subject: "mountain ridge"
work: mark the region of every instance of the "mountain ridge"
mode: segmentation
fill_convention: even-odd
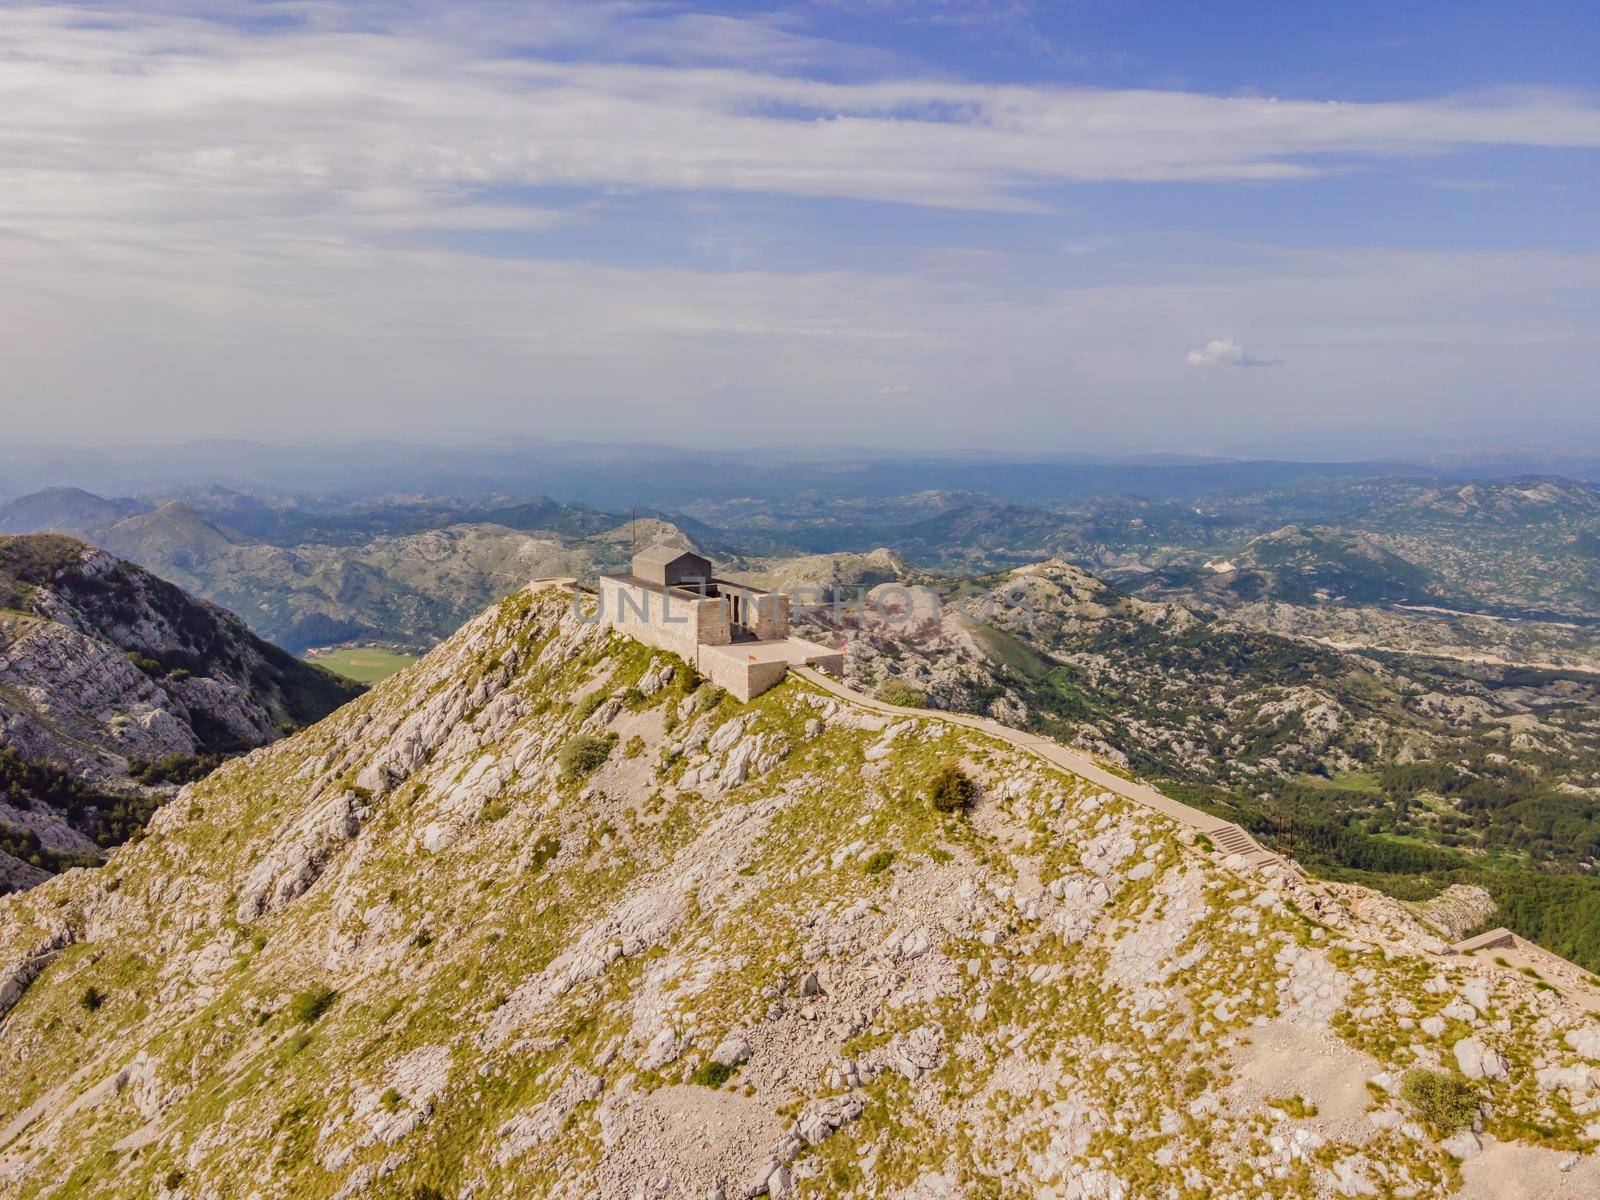
[[[682,664],[590,623],[554,590],[516,596],[477,618],[430,656],[297,737],[234,760],[159,811],[146,838],[99,871],[75,871],[0,904],[0,1030],[14,1052],[0,1064],[0,1195],[145,1195],[648,1196],[1116,1197],[1141,1190],[1286,1196],[1405,1189],[1417,1196],[1489,1196],[1508,1170],[1555,1197],[1595,1186],[1600,1043],[1583,1011],[1515,970],[1454,954],[1396,903],[1359,887],[1314,884],[1287,866],[1245,871],[1164,820],[969,731],[866,713],[791,680],[746,706],[696,685]],[[1407,1081],[1425,1071],[1459,1081],[1478,1115],[1433,1126]],[[932,808],[922,781],[953,761],[977,788],[966,810]],[[564,762],[577,738],[612,743],[602,762]]]
[[[272,740],[286,727],[313,723],[361,689],[258,639],[233,614],[185,594],[181,589],[105,552],[63,535],[0,536],[0,752],[6,756],[0,829],[10,833],[8,852],[25,847],[39,868],[92,855],[134,833],[151,807],[171,793],[170,780],[190,778],[220,757]]]

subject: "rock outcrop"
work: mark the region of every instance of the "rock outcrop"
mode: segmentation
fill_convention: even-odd
[[[683,666],[582,619],[563,592],[522,593],[475,620],[423,661],[299,735],[228,763],[156,814],[147,836],[96,871],[73,871],[1,903],[0,1198],[53,1195],[63,1179],[81,1196],[591,1197],[1029,1197],[1449,1195],[1460,1183],[1487,1196],[1507,1160],[1548,1194],[1590,1195],[1600,1181],[1600,1075],[1593,1021],[1571,997],[1490,959],[1454,955],[1397,903],[1313,882],[1288,865],[1246,869],[1165,818],[1009,747],[930,717],[889,721],[793,679],[745,706],[700,685]],[[1441,1126],[1415,1106],[1414,1072],[1445,1073],[1470,1101]],[[970,810],[935,811],[924,785],[947,762],[977,784]]]
[[[139,815],[217,757],[273,741],[286,728],[316,721],[360,689],[253,637],[238,619],[102,551],[65,537],[39,535],[0,538],[0,750],[5,756],[0,785],[0,827],[13,854],[30,854],[34,870],[89,860],[137,828]],[[13,868],[0,883],[38,882]]]

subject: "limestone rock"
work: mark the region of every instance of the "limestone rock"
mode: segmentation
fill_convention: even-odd
[[[1456,1042],[1452,1048],[1459,1070],[1469,1079],[1500,1079],[1506,1076],[1508,1068],[1507,1060],[1495,1050],[1486,1046],[1475,1037],[1467,1037]]]

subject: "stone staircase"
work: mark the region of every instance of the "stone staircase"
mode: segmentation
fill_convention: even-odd
[[[1241,826],[1228,822],[1219,822],[1212,827],[1199,829],[1200,833],[1207,837],[1217,849],[1225,854],[1237,854],[1251,861],[1265,861],[1274,856],[1262,847]]]

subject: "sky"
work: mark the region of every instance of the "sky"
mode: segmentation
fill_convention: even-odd
[[[1335,458],[1502,444],[1600,445],[1600,7],[1590,3],[1158,3],[1135,0],[835,0],[758,4],[624,0],[418,3],[317,0],[38,4],[0,6],[0,402],[6,438],[104,443],[240,437],[274,440],[534,436],[717,446],[863,444],[914,449],[1164,451]]]

